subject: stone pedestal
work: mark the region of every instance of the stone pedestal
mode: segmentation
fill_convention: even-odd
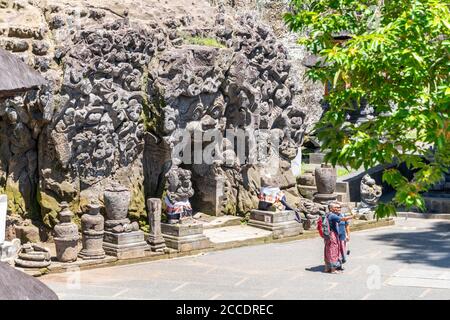
[[[161,223],[161,230],[167,246],[171,248],[175,249],[181,252],[203,249],[211,247],[211,243],[207,237],[203,233],[203,225],[199,223],[197,224],[171,224]]]
[[[119,259],[127,259],[145,257],[145,250],[148,249],[148,246],[144,239],[144,233],[140,230],[138,231],[127,232],[119,233],[114,233],[109,231],[105,231],[104,234],[103,248],[107,255],[115,256]]]
[[[151,198],[147,200],[147,206],[149,211],[148,213],[148,217],[150,228],[150,233],[147,241],[150,246],[151,251],[157,251],[161,252],[166,248],[165,241],[161,231],[161,200],[156,198]]]
[[[295,220],[295,212],[290,210],[281,211],[275,212],[259,210],[252,210],[248,224],[250,226],[272,231],[274,238],[282,238],[287,237],[296,236],[303,233],[303,226]]]

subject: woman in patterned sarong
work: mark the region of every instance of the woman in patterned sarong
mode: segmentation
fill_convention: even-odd
[[[327,216],[329,221],[330,231],[330,237],[325,240],[324,258],[325,262],[325,272],[336,273],[338,269],[342,269],[341,244],[339,238],[339,222],[348,220],[352,219],[352,216],[343,217],[339,215],[341,207],[338,203],[333,203],[329,205],[330,212]]]

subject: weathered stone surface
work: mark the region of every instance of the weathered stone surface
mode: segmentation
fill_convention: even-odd
[[[105,252],[103,248],[104,226],[104,218],[100,213],[100,209],[99,205],[94,204],[90,204],[89,207],[88,212],[82,216],[81,220],[82,236],[82,248],[78,255],[83,259],[87,260],[92,259],[103,259],[105,256]]]
[[[168,247],[175,249],[181,252],[188,251],[204,249],[210,247],[212,245],[208,238],[203,234],[203,227],[201,223],[189,224],[170,224],[162,223],[161,228],[163,236]]]
[[[144,257],[146,248],[148,250],[148,246],[144,239],[144,234],[141,230],[128,232],[116,233],[105,231],[104,237],[103,248],[106,254],[110,255],[115,256],[119,259],[130,259],[135,258]]]
[[[163,198],[165,175],[172,165],[171,152],[174,146],[171,134],[177,129],[185,129],[193,134],[215,128],[224,136],[226,129],[263,129],[283,133],[280,156],[283,161],[278,174],[283,178],[282,189],[289,190],[293,202],[299,195],[289,165],[302,141],[308,124],[306,110],[311,103],[297,100],[301,90],[296,85],[295,71],[291,66],[292,57],[270,29],[252,13],[231,11],[226,7],[215,7],[205,0],[188,2],[177,0],[162,4],[156,0],[140,1],[138,5],[129,0],[113,3],[97,0],[87,3],[76,0],[68,4],[50,0],[40,3],[21,1],[20,11],[10,2],[0,9],[4,22],[0,22],[0,39],[29,46],[19,56],[44,74],[52,86],[0,103],[0,188],[11,198],[9,211],[24,216],[29,214],[50,226],[56,225],[60,201],[67,201],[76,215],[80,215],[93,198],[101,201],[104,190],[115,181],[130,189],[129,218],[145,220],[145,199],[149,197]],[[206,165],[187,164],[179,167],[192,172],[192,186],[195,192],[192,202],[193,209],[211,214],[245,214],[256,206],[258,185],[257,169],[238,158],[230,141],[225,141],[223,150],[219,150],[222,160]],[[192,40],[210,40],[201,45]]]
[[[382,194],[382,190],[381,186],[378,186],[373,178],[369,177],[371,176],[367,174],[361,179],[360,187],[361,201],[356,210],[360,216],[360,220],[370,220],[374,219],[374,214],[375,214],[374,210]]]
[[[0,261],[2,262],[6,262],[12,265],[14,264],[14,260],[18,257],[18,254],[21,248],[21,243],[19,239],[14,239],[11,241],[5,241],[1,243],[0,244]]]
[[[39,228],[31,224],[30,225],[16,226],[15,229],[15,233],[17,238],[20,239],[22,243],[26,243],[30,242],[33,243],[37,243],[41,241],[40,236],[40,232]]]
[[[163,251],[166,246],[165,241],[162,235],[161,226],[161,210],[162,208],[160,199],[152,198],[147,200],[148,216],[150,228],[150,233],[147,242],[149,243],[151,251]]]
[[[54,241],[55,243],[57,260],[61,262],[71,262],[77,260],[78,250],[78,241],[79,239],[78,228],[76,224],[72,222],[73,214],[68,207],[67,201],[61,204],[61,211],[59,214],[59,222],[54,228]]]
[[[51,263],[51,255],[49,249],[35,244],[27,243],[22,246],[21,250],[18,255],[18,258],[15,259],[15,265],[20,267],[29,268],[43,268],[49,266]]]

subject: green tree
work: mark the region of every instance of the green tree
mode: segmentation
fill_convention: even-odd
[[[316,128],[323,150],[330,150],[325,159],[332,163],[354,168],[364,167],[368,168],[378,164],[395,163],[405,163],[414,173],[414,177],[409,180],[401,174],[397,167],[384,172],[383,179],[397,191],[392,203],[378,205],[377,217],[395,215],[395,205],[425,209],[421,193],[440,180],[450,166],[450,131],[449,127],[450,95],[450,0],[432,0],[428,1],[398,0],[353,1],[349,0],[290,0],[290,11],[283,16],[289,29],[300,33],[300,41],[315,55],[319,57],[317,66],[308,71],[309,78],[330,84],[330,94],[325,97],[329,107]],[[359,125],[350,123],[345,116],[361,107],[361,101],[366,101],[374,109],[376,117]],[[351,39],[341,42],[336,42],[336,35],[347,33]]]

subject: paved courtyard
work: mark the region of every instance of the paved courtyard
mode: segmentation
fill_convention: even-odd
[[[52,274],[39,278],[56,292],[62,299],[259,299],[450,299],[450,221],[396,218],[397,225],[352,233],[350,245],[351,254],[344,273],[335,275],[322,273],[323,240],[319,238],[238,248],[188,257],[82,271],[73,271],[61,274]]]

